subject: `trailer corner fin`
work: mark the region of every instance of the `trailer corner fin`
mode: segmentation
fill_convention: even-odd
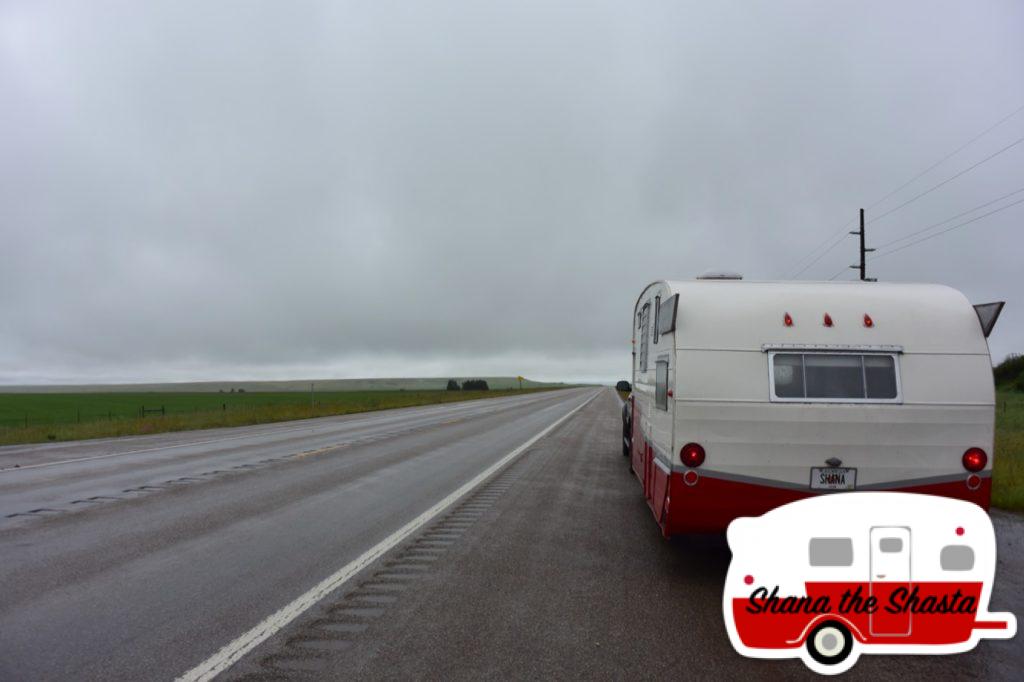
[[[998,319],[1005,303],[1004,301],[979,304],[973,306],[977,314],[984,336],[988,338]]]

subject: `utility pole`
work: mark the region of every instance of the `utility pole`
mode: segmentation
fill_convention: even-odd
[[[315,405],[314,400],[314,383],[311,383],[310,388],[311,410],[313,410]]]
[[[860,281],[877,281],[877,278],[868,278],[866,275],[866,253],[875,251],[875,248],[866,248],[865,239],[865,212],[863,208],[860,209],[860,227],[859,231],[851,231],[850,234],[859,235],[859,246],[860,256],[859,265],[851,265],[851,269],[859,269],[860,277]]]

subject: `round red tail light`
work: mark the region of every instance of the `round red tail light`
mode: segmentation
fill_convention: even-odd
[[[694,443],[688,443],[681,448],[680,457],[684,465],[693,468],[700,466],[705,461],[705,453],[704,449],[701,445]]]
[[[985,468],[987,461],[987,455],[982,449],[974,447],[967,450],[962,457],[962,463],[965,469],[970,472],[978,472]]]

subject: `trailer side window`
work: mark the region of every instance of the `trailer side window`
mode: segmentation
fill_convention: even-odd
[[[642,307],[640,315],[640,335],[641,339],[640,350],[640,372],[646,372],[648,368],[648,347],[650,334],[649,333],[649,319],[650,303],[648,302]]]
[[[674,331],[676,322],[676,314],[679,295],[675,294],[662,302],[659,308],[659,326],[658,328],[659,334],[666,334]]]
[[[975,559],[973,549],[966,545],[947,545],[940,551],[940,564],[942,569],[948,571],[969,571],[973,569]]]
[[[661,297],[659,296],[655,297],[654,309],[654,320],[653,343],[657,345],[660,335],[660,329],[659,325],[660,313],[661,304],[660,306]]]
[[[667,396],[668,386],[668,361],[656,361],[656,390],[655,394],[656,406],[659,409],[668,410]]]
[[[820,567],[848,567],[853,565],[853,544],[851,538],[811,538],[809,542],[809,562],[811,566]]]
[[[898,399],[897,365],[894,355],[883,354],[835,353],[809,352],[805,353],[778,352],[771,355],[770,365],[774,399],[791,400],[852,401],[893,401]]]

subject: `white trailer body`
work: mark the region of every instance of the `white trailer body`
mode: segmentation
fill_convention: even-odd
[[[879,283],[759,282],[724,280],[656,281],[642,291],[633,314],[633,387],[628,452],[649,504],[665,534],[724,530],[734,517],[759,515],[770,509],[807,496],[850,490],[901,490],[960,498],[988,507],[990,497],[995,403],[991,358],[979,314],[959,291],[940,285]]]

